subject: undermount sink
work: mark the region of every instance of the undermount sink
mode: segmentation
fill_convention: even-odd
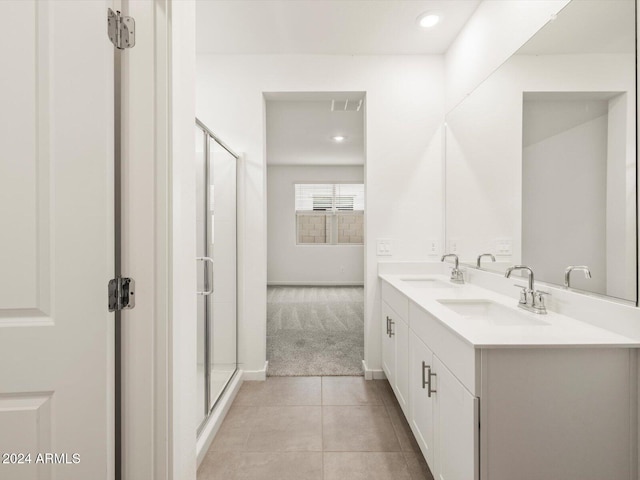
[[[442,299],[437,302],[458,314],[471,320],[476,320],[483,321],[496,326],[521,326],[534,325],[539,326],[550,325],[545,321],[533,317],[534,314],[525,313],[520,311],[489,300],[481,299]]]
[[[458,286],[453,283],[434,278],[403,278],[400,280],[404,282],[411,286],[421,288],[452,288]]]

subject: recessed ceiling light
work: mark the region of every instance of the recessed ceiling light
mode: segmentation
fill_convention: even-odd
[[[440,19],[440,15],[431,12],[427,12],[422,14],[417,18],[417,22],[420,27],[425,28],[430,28],[434,26],[439,23]]]
[[[341,135],[337,135],[332,137],[333,140],[338,143],[343,142],[346,138],[346,137]]]

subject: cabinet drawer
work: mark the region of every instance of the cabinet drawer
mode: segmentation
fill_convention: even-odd
[[[479,372],[475,367],[480,365],[480,350],[476,351],[473,346],[466,342],[446,327],[432,315],[410,301],[409,312],[409,326],[424,343],[430,348],[473,395],[479,395]]]
[[[382,280],[382,300],[388,304],[404,321],[408,321],[409,307],[409,301],[407,297],[395,288],[386,282]]]

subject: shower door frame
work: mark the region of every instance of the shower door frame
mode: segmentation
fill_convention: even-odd
[[[204,350],[204,367],[205,383],[204,387],[205,405],[204,417],[197,427],[197,437],[201,434],[216,406],[239,371],[238,366],[238,253],[238,162],[240,156],[236,153],[196,117],[195,122],[197,127],[203,132],[204,142],[204,171],[205,185],[204,196],[205,208],[204,233],[205,257],[211,258],[209,235],[210,224],[209,220],[210,214],[210,185],[211,139],[225,150],[234,158],[236,163],[234,179],[236,183],[235,194],[235,317],[235,369],[229,377],[213,403],[211,401],[211,353],[212,345],[211,338],[212,318],[211,295],[205,295],[204,308],[205,321],[204,326],[204,335],[205,339]],[[213,286],[213,277],[209,271],[208,261],[204,261],[204,269],[205,281],[204,285],[205,290]]]

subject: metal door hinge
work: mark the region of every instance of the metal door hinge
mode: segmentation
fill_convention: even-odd
[[[121,15],[120,11],[115,12],[109,8],[108,11],[108,34],[109,38],[116,48],[121,49],[131,48],[135,46],[135,20],[131,17]]]
[[[118,277],[115,279],[111,279],[108,284],[108,307],[109,311],[117,311],[134,308],[135,304],[134,292],[135,288],[135,283],[133,279],[126,277]]]

